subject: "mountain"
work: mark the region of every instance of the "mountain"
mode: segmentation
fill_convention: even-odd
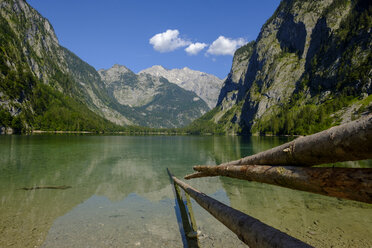
[[[96,130],[115,129],[119,127],[107,120],[110,120],[121,125],[131,123],[117,110],[120,106],[116,103],[112,102],[96,70],[67,49],[60,46],[53,28],[49,22],[23,0],[1,0],[0,5],[0,86],[0,128],[11,128],[15,131],[30,129],[57,130]]]
[[[169,70],[159,65],[156,65],[142,71],[138,74],[146,73],[155,76],[160,76],[166,78],[170,82],[175,84],[187,90],[191,91],[195,93],[206,102],[211,109],[215,107],[217,102],[218,97],[222,86],[223,81],[217,77],[213,75],[198,71],[192,70],[186,67],[182,69],[173,69]]]
[[[176,85],[171,83],[165,78],[144,73],[137,75],[124,66],[119,65],[115,65],[107,70],[100,70],[98,71],[111,97],[112,97],[124,107],[129,107],[133,109],[132,113],[127,115],[133,122],[141,126],[160,127],[179,127],[187,125],[192,121],[206,113],[209,109],[205,102],[193,92],[184,89]]]
[[[372,111],[371,83],[372,11],[371,2],[364,0],[338,0],[316,1],[283,0],[271,18],[263,25],[257,39],[238,49],[235,53],[231,70],[220,92],[216,108],[193,123],[189,128],[194,131],[250,134],[254,133],[269,134],[307,134],[316,132],[337,124],[357,118]]]
[[[72,131],[124,130],[119,126],[128,125],[143,125],[153,127],[179,127],[187,124],[204,113],[209,109],[205,102],[193,93],[185,90],[161,78],[148,75],[136,75],[129,71],[121,78],[115,82],[108,78],[103,82],[100,74],[96,70],[73,53],[60,45],[51,24],[24,0],[0,0],[0,133],[8,131],[18,132],[28,130],[68,130]],[[134,97],[142,97],[144,101],[138,103]],[[127,94],[125,98],[121,98],[119,94]],[[125,80],[129,80],[125,87]],[[112,73],[108,69],[107,74]],[[150,93],[154,94],[151,99]]]

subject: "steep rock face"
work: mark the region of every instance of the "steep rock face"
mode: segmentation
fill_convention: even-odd
[[[139,74],[143,73],[150,74],[154,76],[160,76],[166,78],[170,82],[175,84],[187,90],[194,92],[208,104],[209,108],[214,108],[216,105],[217,99],[223,82],[224,81],[213,75],[198,71],[192,70],[186,67],[182,69],[174,69],[168,70],[161,66],[157,65],[150,68],[141,71]]]
[[[130,108],[134,111],[126,114],[134,123],[145,126],[156,127],[180,127],[188,124],[195,119],[206,113],[209,109],[205,102],[193,92],[184,89],[176,85],[171,83],[165,78],[144,73],[141,73],[137,75],[124,66],[119,65],[115,65],[107,70],[100,70],[98,71],[106,87],[113,98],[125,108]]]
[[[361,0],[357,1],[339,0],[309,1],[283,0],[273,16],[265,23],[256,41],[248,44],[236,51],[231,71],[221,91],[216,109],[211,118],[218,125],[224,125],[225,131],[248,133],[260,132],[283,133],[309,133],[320,130],[348,119],[346,114],[351,107],[356,109],[350,117],[355,118],[366,111],[370,111],[371,99],[371,48],[372,43],[371,34],[371,4],[367,1]]]
[[[246,73],[247,73],[247,67],[250,61],[253,51],[255,44],[254,40],[253,41],[236,50],[234,55],[232,67],[229,74],[224,82],[218,98],[217,104],[218,112],[213,116],[213,121],[222,125],[225,130],[232,133],[237,133],[240,129],[239,125],[242,105],[239,103],[238,98],[239,90],[243,85]]]

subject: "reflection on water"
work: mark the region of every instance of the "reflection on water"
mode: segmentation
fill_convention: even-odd
[[[289,140],[285,138],[271,137],[244,137],[150,136],[0,136],[0,247],[135,247],[182,247],[183,243],[174,209],[175,199],[166,170],[167,166],[174,175],[180,178],[192,171],[192,166],[198,164],[217,164],[235,159],[273,147]],[[372,247],[372,205],[350,202],[277,187],[225,178],[204,178],[190,181],[191,185],[219,200],[243,211],[262,221],[309,243],[321,247],[339,246],[352,247],[356,244],[365,247]],[[245,247],[242,243],[228,230],[192,201],[196,222],[201,233],[199,241],[201,247]],[[37,186],[42,185],[55,186],[68,185],[73,187],[65,190],[47,189],[25,191],[18,188]],[[363,166],[370,166],[370,162],[364,162]]]

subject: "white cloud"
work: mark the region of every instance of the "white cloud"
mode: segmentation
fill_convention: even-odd
[[[243,38],[234,39],[223,37],[225,36],[219,36],[210,46],[207,51],[207,54],[218,55],[233,55],[236,49],[243,45],[247,43]]]
[[[185,51],[190,55],[196,55],[207,46],[207,44],[198,42],[190,44],[186,49],[185,47]]]
[[[192,43],[179,37],[179,31],[177,30],[171,30],[169,29],[165,32],[156,34],[151,39],[150,37],[149,43],[154,46],[153,47],[156,51],[163,52],[168,52],[176,50],[178,48],[186,46]]]

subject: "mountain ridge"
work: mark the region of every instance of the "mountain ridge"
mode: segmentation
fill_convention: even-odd
[[[136,112],[140,115],[131,114],[138,120],[137,124],[147,126],[159,128],[160,127],[172,127],[170,128],[185,126],[195,119],[206,113],[209,109],[205,102],[192,91],[188,91],[176,85],[171,83],[163,77],[144,73],[140,73],[136,74],[125,66],[116,65],[106,70],[100,70],[98,71],[110,94],[114,98],[122,105],[131,107]]]
[[[222,86],[223,80],[211,74],[191,69],[186,67],[179,69],[178,68],[172,69],[167,69],[160,65],[155,65],[151,67],[143,70],[137,74],[147,73],[156,76],[161,76],[165,78],[170,82],[175,84],[187,90],[194,92],[208,104],[209,108],[214,108],[217,102],[218,95],[220,90]]]

